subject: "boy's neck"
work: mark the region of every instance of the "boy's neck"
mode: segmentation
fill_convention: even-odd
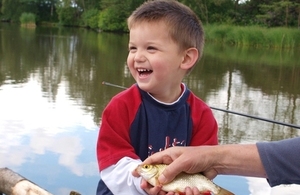
[[[181,83],[180,88],[181,89],[179,95],[175,95],[177,96],[174,98],[168,98],[171,100],[160,100],[163,98],[158,98],[153,95],[154,94],[148,93],[153,99],[162,104],[169,105],[171,105],[177,103],[181,98],[184,93],[184,92],[186,89],[186,88],[185,84]]]

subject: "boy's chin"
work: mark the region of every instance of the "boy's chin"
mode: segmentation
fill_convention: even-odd
[[[140,89],[149,93],[151,93],[151,89],[149,83],[145,83],[137,82],[138,85]]]

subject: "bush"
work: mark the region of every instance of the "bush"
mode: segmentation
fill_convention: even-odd
[[[58,8],[57,11],[58,16],[59,20],[59,23],[63,25],[70,26],[77,26],[79,23],[78,17],[78,13],[77,8],[72,7],[69,7],[65,8]]]
[[[122,13],[116,11],[116,9],[109,7],[101,12],[99,17],[99,21],[98,25],[101,30],[106,31],[125,31],[127,28],[127,26],[125,17],[122,16]]]
[[[82,14],[82,18],[84,26],[85,26],[89,27],[93,29],[97,29],[98,27],[99,15],[99,11],[96,9],[91,9],[86,11]]]
[[[21,24],[25,25],[28,24],[35,24],[36,22],[36,15],[32,13],[27,13],[25,12],[21,14],[20,19]]]

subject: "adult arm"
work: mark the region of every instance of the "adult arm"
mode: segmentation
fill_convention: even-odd
[[[289,139],[279,141],[269,142],[263,142],[257,143],[257,145],[261,159],[264,165],[266,172],[268,176],[268,179],[270,186],[274,186],[282,184],[300,184],[300,167],[299,169],[300,161],[300,154],[299,156],[300,148],[300,137]]]
[[[204,146],[192,147],[177,147],[169,148],[166,150],[152,155],[142,163],[147,164],[164,163],[169,165],[159,178],[160,183],[166,183],[170,181],[178,174],[183,171],[189,173],[196,173],[201,172],[209,178],[211,179],[219,174],[242,175],[247,176],[266,177],[266,173],[259,156],[257,148],[255,144],[249,144],[245,145],[239,144],[234,144],[232,145]]]

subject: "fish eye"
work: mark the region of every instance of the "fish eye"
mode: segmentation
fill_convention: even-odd
[[[150,165],[144,165],[145,170],[146,169],[150,168]]]

